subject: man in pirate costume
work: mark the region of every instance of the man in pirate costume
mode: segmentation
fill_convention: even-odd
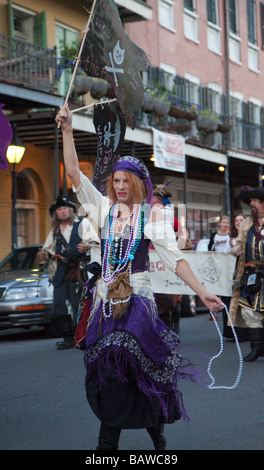
[[[247,362],[253,362],[259,357],[264,356],[264,326],[263,322],[264,318],[264,187],[254,188],[244,187],[239,194],[240,199],[251,207],[251,215],[244,220],[239,227],[238,236],[235,247],[231,248],[231,253],[238,256],[238,260],[234,280],[233,296],[230,305],[230,314],[232,322],[235,326],[240,327],[247,328],[247,337],[251,342],[251,352],[243,358]]]
[[[41,266],[50,259],[50,265],[52,266],[50,280],[54,287],[52,313],[52,319],[56,329],[58,336],[62,336],[63,340],[57,343],[57,349],[62,350],[73,348],[75,341],[75,318],[80,298],[81,290],[78,278],[78,269],[81,258],[85,259],[85,256],[88,250],[88,244],[91,240],[95,241],[99,239],[88,219],[81,217],[77,217],[76,210],[76,205],[67,197],[63,196],[59,196],[53,203],[49,209],[52,220],[52,226],[47,238],[42,248],[38,254],[38,261]],[[69,301],[73,311],[73,319],[68,311],[67,300]]]

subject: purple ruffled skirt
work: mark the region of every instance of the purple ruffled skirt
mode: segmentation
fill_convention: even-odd
[[[84,359],[86,370],[86,390],[88,400],[94,412],[100,420],[109,426],[123,428],[157,427],[160,422],[171,423],[182,417],[188,420],[178,383],[179,379],[189,379],[193,381],[199,381],[199,371],[193,367],[188,360],[183,358],[179,352],[180,341],[175,332],[169,328],[159,319],[155,305],[149,299],[137,295],[133,295],[127,310],[119,320],[114,321],[112,317],[105,319],[102,315],[102,301],[93,313],[87,332]]]

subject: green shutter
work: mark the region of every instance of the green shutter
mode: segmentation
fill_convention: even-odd
[[[14,35],[14,20],[13,15],[12,0],[8,0],[8,6],[7,4],[8,11],[9,29],[9,34],[13,39]]]
[[[34,19],[34,44],[37,44],[43,47],[47,47],[47,38],[46,17],[46,12],[44,11],[33,17],[35,18]]]

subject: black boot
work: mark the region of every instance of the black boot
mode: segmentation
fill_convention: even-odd
[[[253,329],[249,329],[249,339],[251,339],[251,351],[248,355],[244,357],[244,361],[249,362],[253,362],[259,357],[264,356],[264,328],[251,328]]]
[[[166,439],[163,433],[164,431],[164,426],[162,425],[158,428],[152,428],[154,427],[147,428],[147,432],[148,432],[153,442],[155,450],[165,450],[166,448]]]
[[[63,337],[63,341],[56,342],[56,346],[58,350],[63,350],[73,348],[75,344],[74,329],[73,323],[70,315],[63,315],[55,317],[53,321],[56,328],[57,335]]]
[[[252,362],[256,360],[259,356],[260,357],[264,356],[264,342],[263,340],[261,341],[252,341],[251,344],[251,351],[248,355],[244,357],[244,361],[248,362]]]
[[[98,443],[96,450],[118,450],[119,436],[120,438],[121,429],[117,428],[113,428],[101,423],[99,436]]]
[[[56,343],[56,347],[58,350],[62,350],[74,348],[75,344],[75,342],[74,337],[64,337],[63,341],[60,341]]]

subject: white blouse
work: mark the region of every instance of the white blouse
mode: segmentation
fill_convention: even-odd
[[[170,271],[175,272],[176,268],[177,262],[184,258],[182,252],[178,249],[174,230],[168,218],[164,218],[162,210],[155,207],[155,213],[151,214],[148,221],[145,226],[144,235],[151,240],[152,244],[158,255],[165,265]],[[95,187],[87,177],[81,172],[80,175],[81,182],[77,189],[73,184],[73,189],[82,207],[97,226],[99,231],[105,224],[105,220],[109,211],[111,203],[108,197],[103,196]]]

